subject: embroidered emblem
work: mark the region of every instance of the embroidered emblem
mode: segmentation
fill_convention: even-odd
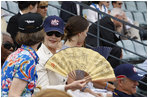
[[[59,20],[53,19],[55,20],[51,20],[51,25],[56,26],[60,25],[59,24]]]
[[[133,68],[133,71],[136,72],[137,72],[137,70],[134,66]]]
[[[26,20],[24,21],[28,23],[28,24],[36,22],[33,20]]]

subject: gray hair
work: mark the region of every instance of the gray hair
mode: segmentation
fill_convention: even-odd
[[[1,44],[0,42],[1,46],[3,41],[3,36],[5,35],[11,37],[11,35],[7,32],[1,32]]]
[[[124,13],[124,11],[122,9],[118,8],[113,8],[110,13],[111,16],[115,16],[118,15],[122,16]]]
[[[117,77],[116,81],[113,82],[113,83],[116,89],[118,87],[118,83],[119,79]],[[120,78],[120,80],[125,81],[126,78]]]

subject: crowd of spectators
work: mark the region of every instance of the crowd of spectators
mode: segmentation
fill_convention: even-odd
[[[121,64],[120,66],[120,61],[114,58],[110,57],[106,58],[114,70],[116,78],[115,82],[101,82],[99,81],[95,82],[93,81],[89,82],[85,79],[86,73],[80,70],[75,71],[76,75],[77,76],[73,79],[69,77],[64,77],[57,73],[45,68],[45,63],[49,60],[51,56],[64,49],[74,47],[86,47],[85,44],[88,44],[94,47],[97,47],[97,38],[87,35],[88,30],[91,34],[97,35],[97,21],[100,20],[100,25],[127,36],[137,40],[141,40],[138,32],[134,35],[132,28],[122,23],[103,14],[99,14],[99,18],[97,12],[90,10],[88,11],[88,15],[85,19],[82,14],[82,9],[83,7],[70,1],[63,1],[61,8],[71,12],[77,16],[69,14],[62,10],[59,16],[47,16],[48,6],[48,1],[18,1],[18,6],[20,11],[15,15],[11,17],[7,25],[3,19],[2,24],[6,24],[2,29],[1,56],[1,64],[2,69],[1,74],[1,97],[16,97],[20,96],[25,97],[70,97],[73,95],[68,92],[74,93],[75,90],[79,90],[77,97],[86,95],[89,96],[101,97],[102,96],[111,97],[109,96],[118,97],[131,97],[136,96],[136,88],[139,84],[138,81],[141,80],[146,73],[142,75],[138,74],[133,64]],[[113,9],[108,11],[109,5],[109,1],[95,1],[90,4],[90,7],[110,15],[121,20],[123,20],[132,24],[134,23],[127,17],[126,18],[125,12],[121,9],[122,1],[112,1]],[[114,45],[118,41],[122,39],[126,40],[126,38],[100,27],[99,34],[100,32],[100,37],[112,43],[105,42],[101,40],[99,41],[101,47],[107,47],[111,48],[110,54],[120,59],[122,58],[122,49]],[[99,89],[97,93],[91,89],[93,87]],[[82,77],[79,80],[78,77],[80,72]],[[109,95],[108,92],[112,92]],[[91,23],[88,22],[91,21]]]

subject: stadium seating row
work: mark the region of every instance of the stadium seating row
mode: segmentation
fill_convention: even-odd
[[[147,24],[147,11],[146,13],[147,8],[146,1],[124,1],[123,4],[122,8],[126,13],[126,14],[131,20],[139,22],[139,24]],[[2,1],[1,4],[2,8],[4,8],[14,13],[17,13],[19,11],[17,3],[12,1]],[[60,10],[57,9],[51,6],[50,7],[49,5],[47,14],[48,16],[51,15],[55,15],[59,16]],[[56,5],[54,6],[61,7],[61,4],[57,1],[50,1],[49,4]],[[87,9],[84,9],[83,12],[86,17],[87,15]],[[6,19],[7,22],[9,19],[13,14],[10,14]],[[112,9],[112,6],[111,3],[109,9]]]
[[[147,2],[145,1],[123,1],[122,9],[125,11],[136,11],[137,12],[138,11],[143,12],[147,12]],[[114,8],[112,6],[112,4],[110,4],[109,9],[110,9]]]
[[[137,55],[122,49],[123,53],[123,58],[121,59],[128,61],[136,60],[134,61],[138,60],[136,61],[141,60],[146,60],[142,58],[144,57],[140,57],[143,56],[146,58],[147,56],[147,46],[145,46],[141,44],[134,41],[128,40],[120,40],[122,41],[118,41],[117,44],[119,46],[131,51],[140,55],[142,56],[139,56]],[[145,43],[143,44],[147,44],[147,40],[141,42]]]

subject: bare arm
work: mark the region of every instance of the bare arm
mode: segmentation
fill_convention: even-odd
[[[67,91],[69,89],[74,90],[78,89],[82,89],[86,84],[86,80],[84,79],[80,80],[74,81],[71,83],[66,85],[65,87],[65,91]]]
[[[106,87],[107,83],[107,82],[94,81],[94,83],[93,81],[94,87],[98,88],[103,89]],[[110,91],[113,91],[115,89],[114,85],[113,85],[109,83],[108,84],[108,85],[106,89]]]
[[[12,82],[12,84],[9,90],[8,98],[9,97],[17,97],[21,96],[22,93],[28,82],[17,78],[14,78]]]

